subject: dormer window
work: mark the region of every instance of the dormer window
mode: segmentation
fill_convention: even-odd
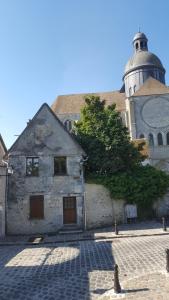
[[[64,123],[65,126],[68,131],[71,131],[72,127],[72,123],[71,120],[66,120]]]

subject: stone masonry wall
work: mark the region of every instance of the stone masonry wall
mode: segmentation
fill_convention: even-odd
[[[53,232],[58,230],[63,227],[63,197],[72,196],[76,196],[77,208],[77,225],[81,228],[83,221],[83,186],[79,168],[79,157],[67,157],[67,176],[54,176],[53,165],[54,157],[50,156],[44,156],[46,157],[39,156],[39,177],[30,177],[25,175],[25,162],[26,160],[24,156],[16,156],[10,158],[10,163],[13,167],[14,173],[10,176],[9,181],[8,203],[7,218],[7,231],[11,234],[25,234],[38,233]],[[29,218],[30,208],[29,198],[33,195],[44,195],[44,219],[40,220],[34,220]]]
[[[115,217],[118,222],[124,222],[124,201],[120,200],[115,200],[111,199],[109,192],[104,186],[96,184],[85,184],[85,198],[86,206],[85,204],[86,210],[86,218],[87,228],[94,228],[104,226],[108,226],[113,224],[115,219]]]
[[[6,199],[5,201],[6,193],[6,167],[0,166],[0,237],[5,235],[5,203]]]

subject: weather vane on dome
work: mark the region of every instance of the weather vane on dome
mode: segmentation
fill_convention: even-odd
[[[138,32],[140,33],[141,32],[140,29],[140,25],[138,28]]]

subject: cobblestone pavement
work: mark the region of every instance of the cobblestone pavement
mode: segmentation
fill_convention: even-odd
[[[0,300],[40,300],[76,300],[115,299],[122,298],[126,299],[147,300],[169,300],[169,277],[165,272],[165,250],[169,245],[169,235],[163,235],[161,236],[152,236],[128,238],[109,240],[86,241],[47,245],[25,246],[6,246],[0,247]],[[118,264],[120,273],[120,281],[124,290],[124,294],[116,295],[113,294],[113,269],[115,261]]]

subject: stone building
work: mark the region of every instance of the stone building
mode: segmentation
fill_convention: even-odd
[[[134,53],[127,63],[125,67],[123,78],[123,87],[117,91],[106,92],[102,93],[93,93],[106,101],[106,105],[116,103],[116,108],[121,114],[122,119],[124,123],[128,128],[132,140],[144,138],[149,142],[149,154],[150,162],[155,165],[162,165],[164,169],[168,170],[169,146],[169,87],[165,85],[165,70],[159,58],[154,54],[148,51],[148,40],[144,33],[139,32],[134,36],[133,43]],[[84,97],[91,94],[87,94],[64,95],[58,96],[51,107],[52,109],[58,117],[70,131],[73,124],[73,122],[79,119],[81,109],[85,103]]]
[[[79,120],[81,108],[85,105],[85,98],[87,94],[66,95],[60,96],[55,100],[50,109],[47,104],[43,105],[14,144],[9,151],[9,167],[13,167],[13,173],[9,178],[8,186],[7,217],[7,232],[12,234],[54,232],[73,223],[77,228],[89,228],[112,224],[115,218],[124,223],[126,219],[124,200],[118,201],[111,199],[109,193],[103,186],[84,184],[82,165],[85,153],[69,133],[75,121]],[[116,109],[120,112],[122,120],[129,130],[131,139],[136,142],[144,138],[148,145],[149,163],[169,172],[169,88],[165,83],[165,70],[159,58],[148,50],[148,41],[146,35],[140,32],[135,35],[133,42],[134,53],[127,63],[123,75],[123,86],[117,91],[91,94],[100,96],[101,100],[105,99],[106,105],[116,104]],[[169,214],[169,195],[167,194],[163,200],[159,201],[156,205],[157,214]]]
[[[92,95],[100,96],[101,100],[105,100],[106,105],[116,104],[116,109],[120,112],[122,120],[128,129],[131,139],[137,143],[142,139],[146,140],[148,157],[147,162],[169,173],[169,88],[165,83],[165,69],[159,58],[148,50],[148,39],[144,33],[138,32],[134,37],[132,44],[134,52],[132,57],[128,61],[125,67],[123,77],[123,84],[120,90],[101,93],[93,93]],[[108,225],[115,216],[121,221],[125,221],[125,214],[124,212],[125,202],[109,201],[106,193],[103,189],[100,193],[100,198],[98,199],[99,191],[99,187],[87,185],[86,190],[87,222],[88,226],[95,226],[107,223]],[[79,120],[81,108],[85,105],[85,96],[91,94],[87,94],[59,95],[51,107],[54,112],[70,131],[75,121]],[[169,214],[169,195],[167,194],[164,200],[159,201],[156,207],[157,215]]]
[[[3,159],[7,152],[7,150],[1,135],[0,136],[0,237],[1,237],[5,235],[5,228],[6,210],[6,206],[7,184],[7,166],[3,161]]]
[[[13,174],[9,177],[8,188],[7,223],[7,232],[11,234],[27,234],[34,233],[55,232],[67,225],[75,225],[77,229],[84,226],[85,211],[84,213],[84,189],[83,170],[82,166],[85,153],[79,145],[65,128],[56,116],[51,110],[47,104],[43,104],[39,110],[13,145],[8,151],[9,163],[13,170]]]

